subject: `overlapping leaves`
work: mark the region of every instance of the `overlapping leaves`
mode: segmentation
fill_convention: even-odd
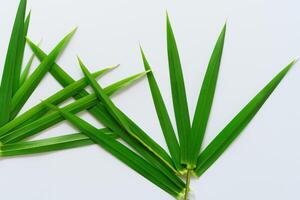
[[[75,33],[75,29],[64,37],[48,55],[40,47],[27,38],[27,34],[30,21],[30,12],[26,17],[26,0],[21,0],[19,6],[15,20],[4,65],[0,89],[0,139],[1,145],[0,156],[5,157],[54,151],[96,144],[105,149],[122,162],[171,195],[177,198],[184,195],[187,200],[191,173],[199,178],[209,167],[211,167],[233,142],[252,119],[296,61],[293,61],[274,77],[225,127],[211,142],[205,149],[202,144],[209,121],[210,112],[213,105],[225,39],[226,29],[226,23],[218,38],[211,55],[200,91],[194,116],[191,120],[181,61],[173,30],[168,15],[167,19],[167,48],[169,67],[172,98],[176,125],[172,125],[163,97],[144,51],[140,47],[145,71],[123,79],[103,88],[97,83],[96,78],[116,67],[114,66],[106,68],[91,74],[79,58],[79,64],[85,77],[76,81],[55,62]],[[168,152],[158,144],[131,119],[116,106],[110,98],[112,94],[130,85],[145,75],[147,76],[150,89],[157,114],[168,149]],[[19,112],[48,71],[64,88],[20,115]],[[74,134],[65,134],[61,136],[32,141],[29,140],[32,136],[66,119],[80,131]],[[85,110],[94,116],[97,120],[103,124],[104,128],[98,129],[74,114]],[[34,53],[23,67],[23,59],[26,42]],[[74,102],[60,108],[58,106],[69,98],[75,98]],[[39,65],[30,73],[34,57],[40,61]],[[89,93],[84,88],[89,85],[93,88],[93,93]],[[182,179],[182,175],[187,175],[186,184]]]

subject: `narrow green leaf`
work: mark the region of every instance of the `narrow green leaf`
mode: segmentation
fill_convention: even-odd
[[[24,126],[24,124],[28,124],[38,119],[48,112],[48,109],[41,103],[31,108],[27,111],[23,113],[0,128],[0,136],[4,135],[8,132],[15,129],[20,128],[20,125]],[[76,94],[87,86],[90,83],[85,79],[87,78],[83,78],[69,85],[65,88],[61,90],[44,100],[45,101],[49,103],[57,105],[61,103]],[[94,78],[95,76],[95,78],[112,69],[114,67],[109,67],[92,74]],[[110,86],[108,92],[115,89],[120,86],[119,85],[119,81],[117,85],[114,84]]]
[[[111,138],[106,135],[101,135],[97,134],[97,129],[85,121],[76,116],[57,108],[53,106],[55,110],[59,111],[61,115],[69,121],[76,127],[85,134],[92,140],[100,146],[109,152],[129,167],[131,168],[168,193],[175,197],[177,197],[182,193],[183,189],[178,187],[173,183],[163,174],[158,170],[151,165],[145,160],[137,154],[118,141]]]
[[[189,139],[188,163],[189,167],[188,168],[192,169],[196,167],[197,160],[202,144],[206,129],[213,101],[217,82],[222,55],[225,37],[226,29],[226,24],[225,24],[216,43],[208,65],[199,96],[193,121],[191,132]]]
[[[0,140],[3,144],[10,143],[18,142],[24,139],[34,135],[43,130],[63,120],[63,118],[57,113],[50,113],[34,121],[12,131],[2,135],[0,138]],[[97,97],[93,94],[91,95],[83,96],[83,97],[76,101],[71,103],[63,108],[65,109],[65,110],[69,112],[76,113],[86,109],[93,109],[92,107],[97,105]],[[121,81],[125,86],[129,85],[126,83],[129,82],[133,82],[137,79],[135,75],[132,80],[127,78],[127,82],[124,82],[124,80],[119,81],[115,83],[111,86],[109,86],[105,88],[105,92],[110,92],[110,95],[119,90],[123,88],[120,84]],[[14,126],[10,126],[10,128],[12,127]]]
[[[23,155],[43,153],[74,148],[90,145],[94,144],[94,142],[88,138],[88,137],[81,133],[78,133],[74,134],[69,134],[61,136],[54,137],[43,139],[32,141],[28,141],[9,144],[2,145],[1,148],[0,153],[0,157],[18,156]],[[97,134],[106,134],[116,139],[116,135],[106,128],[102,128],[104,129],[99,129]]]
[[[143,77],[149,72],[147,71],[145,72],[137,73],[137,74],[124,79],[119,81],[112,85],[110,85],[105,88],[106,92],[107,95],[110,96],[116,92],[121,90],[117,90],[120,89],[121,89],[131,85],[134,81],[138,80]],[[119,89],[116,89],[117,88]]]
[[[108,125],[108,123],[105,123],[106,126],[110,128],[116,133],[127,143],[145,158],[151,163],[153,163],[155,167],[159,166],[159,169],[169,177],[173,181],[180,187],[184,185],[182,181],[174,174],[176,173],[171,170],[160,164],[159,159],[164,161],[160,154],[156,152],[155,146],[153,146],[153,140],[148,137],[141,137],[131,130],[130,126],[127,120],[119,110],[113,103],[98,84],[93,78],[87,69],[83,64],[80,59],[78,59],[83,72],[89,80],[94,91],[95,91],[96,95],[104,106],[104,107],[108,112],[106,119],[110,115],[114,118],[109,120],[112,122],[117,121],[118,125],[113,124]],[[120,126],[125,129],[128,134],[124,133],[118,126]],[[149,151],[154,154],[149,154]],[[103,114],[105,116],[105,110]],[[134,141],[137,140],[138,142]]]
[[[13,119],[18,113],[26,102],[27,100],[45,75],[54,63],[56,59],[63,50],[70,40],[74,34],[76,30],[75,28],[74,30],[65,36],[52,51],[46,59],[42,61],[40,65],[37,68],[32,74],[18,90],[14,96],[12,100],[11,108],[11,118]]]
[[[26,18],[25,22],[24,23],[24,29],[23,34],[20,39],[20,44],[18,47],[18,52],[16,63],[15,74],[16,76],[14,80],[13,87],[13,95],[15,94],[18,89],[20,85],[21,70],[21,66],[22,66],[25,49],[26,40],[25,39],[27,35],[28,30],[30,21],[31,11],[30,11]]]
[[[164,135],[166,143],[173,160],[174,164],[176,168],[179,172],[183,171],[183,166],[181,165],[180,154],[180,148],[169,116],[163,99],[161,94],[157,83],[153,74],[153,72],[151,72],[147,74],[147,76],[148,80],[153,100],[156,110],[157,115],[161,126],[162,131]],[[140,48],[144,65],[146,71],[147,70],[151,70],[151,68],[142,49],[143,48]]]
[[[24,26],[24,21],[26,9],[26,5],[27,1],[25,0],[21,0],[18,9],[13,27],[8,48],[6,56],[4,68],[2,76],[1,84],[0,89],[0,126],[1,126],[8,122],[10,118],[11,103],[13,94],[13,88],[14,80],[19,76],[16,72],[16,68],[19,45],[21,45],[21,41],[23,36]]]
[[[232,143],[239,135],[248,124],[253,118],[262,106],[278,85],[293,65],[294,65],[295,61],[293,61],[288,65],[271,80],[252,100],[232,119],[229,123],[213,140],[203,151],[198,158],[197,167],[195,173],[198,177],[202,175],[224,152]]]
[[[191,129],[189,113],[186,94],[184,80],[182,72],[181,64],[177,46],[173,32],[168,15],[167,16],[167,48],[168,52],[169,70],[171,86],[172,93],[173,105],[176,120],[177,130],[179,138],[181,150],[181,164],[187,164],[187,160],[188,136]]]
[[[19,87],[23,85],[29,74],[30,70],[31,67],[35,56],[36,55],[32,54],[27,63],[22,73],[20,78],[20,82]]]
[[[24,83],[27,79],[32,65],[35,57],[35,55],[33,52],[29,59],[27,63],[24,68],[24,69],[21,74],[19,87],[24,84]],[[39,45],[41,42],[38,44]]]

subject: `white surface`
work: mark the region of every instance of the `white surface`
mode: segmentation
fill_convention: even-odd
[[[100,67],[120,63],[121,67],[102,78],[100,82],[106,84],[137,72],[143,70],[137,43],[142,44],[156,75],[170,111],[172,111],[167,64],[165,34],[165,9],[169,12],[180,51],[186,83],[190,112],[193,113],[203,75],[214,43],[224,22],[228,19],[228,26],[223,59],[215,99],[207,133],[206,143],[213,138],[240,109],[285,65],[300,54],[300,28],[299,1],[289,0],[215,1],[169,1],[159,0],[145,1],[133,0],[87,1],[55,0],[47,1],[29,0],[28,7],[32,9],[32,21],[29,33],[31,39],[38,41],[43,38],[42,48],[49,52],[61,37],[75,26],[79,26],[78,32],[58,62],[69,73],[78,79],[82,75],[75,58],[79,54],[92,71]],[[300,178],[299,169],[300,165],[299,126],[300,112],[300,71],[298,63],[259,112],[255,118],[229,150],[213,165],[201,179],[191,183],[196,199],[209,200],[240,200],[265,199],[280,200],[284,199],[295,200],[300,198],[299,190]],[[172,199],[170,196],[96,146],[87,147],[34,156],[30,156],[1,160],[0,177],[1,199],[10,200],[57,200],[140,199]],[[147,82],[145,78],[133,87],[114,97],[114,101],[148,133],[165,147],[164,141],[158,123]],[[0,56],[2,69],[12,22],[14,18],[18,0],[6,1],[2,0],[0,10]],[[49,74],[43,81],[27,104],[25,110],[61,88]],[[66,122],[61,124],[42,133],[38,138],[69,133],[74,131]]]

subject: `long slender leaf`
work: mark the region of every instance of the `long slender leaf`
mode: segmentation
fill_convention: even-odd
[[[50,151],[54,151],[67,149],[77,147],[93,144],[93,142],[83,135],[81,134],[74,134],[70,135],[66,135],[58,137],[41,140],[25,142],[22,142],[2,145],[0,155],[2,157],[14,156],[32,154],[49,152]]]
[[[81,133],[77,133],[75,134],[69,134],[61,136],[54,137],[43,139],[32,141],[28,141],[9,144],[2,145],[1,148],[0,153],[0,157],[4,157],[24,155],[33,154],[43,153],[74,148],[90,145],[94,144],[94,142],[88,138],[88,137]],[[104,129],[99,129],[97,134],[106,134],[116,139],[116,135],[106,128],[102,128]]]
[[[30,11],[26,18],[25,22],[24,23],[24,28],[22,37],[20,39],[20,44],[18,48],[18,54],[16,62],[15,74],[16,76],[13,83],[13,96],[19,88],[20,85],[21,69],[22,66],[25,49],[26,40],[25,39],[27,35],[28,30],[30,21],[31,11]]]
[[[252,100],[232,119],[229,123],[213,140],[204,150],[199,156],[197,166],[195,173],[198,177],[202,175],[224,152],[232,143],[239,135],[242,131],[248,124],[256,114],[262,106],[278,85],[293,65],[294,65],[295,61],[293,61],[288,65],[271,80]]]
[[[153,100],[156,110],[157,115],[161,126],[162,131],[164,135],[166,143],[173,160],[175,166],[178,171],[181,172],[183,171],[183,166],[181,165],[180,154],[180,147],[176,137],[175,131],[174,130],[169,116],[163,99],[161,94],[157,83],[153,74],[153,72],[151,72],[147,74],[147,76],[148,80]],[[143,51],[142,48],[140,48],[144,65],[146,71],[147,70],[151,70],[151,68]]]
[[[34,121],[38,119],[48,112],[48,109],[41,103],[40,103],[30,109],[6,124],[4,126],[0,127],[0,136],[2,136],[13,129],[20,128],[20,125],[24,126],[24,121],[26,125],[27,124]],[[76,94],[87,86],[89,82],[85,79],[87,78],[83,78],[79,80],[75,82],[74,82],[65,88],[61,90],[44,100],[45,101],[49,103],[57,105]],[[97,77],[110,70],[114,68],[115,67],[109,67],[94,73],[93,72],[93,77]],[[119,85],[111,85],[110,88],[114,89]],[[108,89],[108,92],[110,92],[110,89]]]
[[[35,56],[36,55],[32,54],[29,59],[22,73],[21,72],[20,83],[19,85],[22,86],[27,78],[29,74],[30,70],[34,60]]]
[[[97,135],[97,129],[85,121],[76,116],[57,108],[54,108],[64,117],[69,121],[76,127],[85,134],[92,140],[100,146],[109,152],[121,161],[134,170],[149,180],[168,193],[177,198],[183,192],[183,188],[179,188],[173,183],[163,174],[158,170],[151,165],[145,160],[137,154],[125,146],[121,143],[105,135]]]
[[[24,83],[27,79],[29,75],[30,70],[32,66],[35,56],[35,55],[33,52],[32,54],[27,62],[27,63],[24,68],[21,74],[20,80],[20,84],[19,84],[20,86],[24,84]],[[40,45],[41,41],[40,41],[38,45]]]
[[[155,156],[160,156],[156,152],[151,145],[152,141],[147,138],[142,139],[132,131],[128,122],[126,119],[105,93],[98,83],[93,78],[90,73],[87,69],[83,64],[80,59],[78,59],[82,70],[90,82],[92,87],[95,91],[96,95],[107,110],[110,115],[116,120],[121,127],[125,129],[128,134],[124,134],[123,131],[118,128],[115,130],[116,126],[107,126],[110,128],[116,133],[119,133],[121,138],[126,142],[133,148],[138,152],[151,163],[155,163],[157,167],[159,164],[159,169],[169,177],[173,181],[180,187],[184,185],[182,181],[175,175],[175,173],[170,170],[165,166],[161,165],[159,161]],[[149,149],[153,154],[149,154]]]
[[[226,24],[225,24],[216,43],[208,65],[199,96],[193,121],[192,126],[191,133],[189,137],[188,166],[192,169],[196,167],[197,160],[202,144],[206,129],[211,109],[214,97],[221,60],[223,49],[225,37],[226,29]]]
[[[42,61],[40,65],[37,68],[32,74],[18,90],[14,96],[12,100],[11,118],[15,117],[26,102],[29,97],[35,89],[40,82],[44,76],[54,63],[56,59],[63,50],[70,40],[74,34],[76,30],[75,28],[74,30],[65,36],[52,51],[46,59]]]
[[[171,25],[168,15],[167,16],[167,48],[168,52],[169,70],[171,86],[173,105],[176,120],[177,130],[179,138],[181,151],[181,164],[187,164],[188,144],[188,136],[191,129],[189,113],[186,94],[184,80],[182,72],[180,59],[175,39]]]
[[[63,118],[58,114],[60,113],[50,113],[40,118],[17,129],[12,131],[5,134],[0,137],[0,140],[3,144],[10,143],[18,142],[26,138],[36,134],[41,131],[63,120]],[[88,95],[83,97],[76,101],[71,103],[63,108],[65,109],[65,110],[69,112],[76,113],[81,111],[87,109],[91,108],[97,104],[97,98],[93,93],[92,95]],[[105,92],[107,92],[109,96],[110,95],[128,85],[128,82],[133,82],[137,79],[135,75],[132,80],[127,78],[127,82],[124,82],[124,80],[119,81],[106,88],[105,87]],[[120,84],[121,81],[124,84]]]
[[[22,41],[24,26],[24,21],[26,9],[26,5],[27,1],[25,0],[21,0],[18,9],[12,31],[8,48],[3,72],[2,77],[0,89],[0,126],[8,122],[10,118],[11,104],[13,93],[13,88],[14,80],[20,75],[16,74],[18,50],[20,45],[22,45],[21,41]]]

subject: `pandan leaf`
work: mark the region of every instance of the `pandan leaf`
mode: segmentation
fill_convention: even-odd
[[[167,145],[175,166],[176,168],[179,172],[183,171],[183,166],[181,165],[180,154],[180,147],[177,140],[176,135],[174,130],[169,116],[163,99],[161,94],[157,83],[153,74],[153,72],[151,72],[147,74],[147,76],[148,80],[153,100],[156,110],[156,111],[161,127]],[[142,48],[140,48],[144,65],[146,71],[147,70],[151,70],[151,68],[143,51]]]
[[[184,80],[181,65],[180,59],[178,51],[177,46],[173,32],[170,21],[167,15],[167,46],[169,66],[169,70],[171,86],[173,105],[176,120],[177,130],[179,138],[181,153],[181,164],[187,164],[188,136],[191,129],[189,113],[185,88]]]
[[[54,63],[56,59],[63,50],[70,40],[74,34],[76,30],[75,28],[74,30],[64,37],[59,43],[52,51],[46,59],[42,61],[40,65],[37,68],[25,82],[18,90],[14,96],[12,100],[11,109],[11,118],[14,118],[18,113],[26,102],[44,76],[49,70]]]
[[[1,148],[0,153],[0,157],[6,157],[24,155],[29,155],[34,154],[43,153],[67,149],[80,147],[94,144],[94,142],[88,138],[88,137],[81,133],[78,133],[74,134],[69,134],[61,136],[54,137],[43,139],[32,141],[28,141],[9,144],[2,145]],[[110,136],[116,139],[116,135],[106,128],[102,128],[104,129],[99,129],[97,134],[105,134]]]
[[[13,94],[14,84],[14,80],[17,79],[19,75],[16,72],[18,56],[20,56],[19,53],[20,46],[22,45],[22,41],[24,30],[24,21],[26,9],[26,5],[27,1],[25,0],[21,0],[18,9],[14,23],[6,56],[4,68],[2,76],[1,84],[0,89],[0,126],[1,126],[8,122],[10,118],[11,104]]]
[[[16,62],[16,67],[15,72],[16,76],[14,80],[13,87],[13,96],[19,88],[20,85],[21,69],[22,66],[25,49],[26,40],[25,39],[27,35],[28,30],[30,21],[31,11],[30,11],[26,18],[24,25],[24,30],[22,38],[20,38],[20,44],[18,50],[18,54]]]
[[[225,37],[226,29],[226,24],[225,24],[218,39],[216,43],[208,65],[199,96],[193,121],[192,126],[191,133],[189,137],[189,152],[188,156],[189,160],[188,164],[191,169],[195,168],[205,133],[212,105],[214,97],[221,60],[223,49]]]
[[[204,150],[198,157],[197,168],[195,169],[195,173],[198,177],[202,175],[224,152],[232,143],[239,135],[248,124],[253,118],[262,106],[278,85],[293,65],[294,65],[295,61],[293,61],[287,66],[272,79],[253,99],[232,119],[229,123],[213,140]]]
[[[21,75],[20,80],[20,84],[18,85],[22,86],[27,78],[29,74],[30,70],[34,60],[35,55],[33,54],[32,54],[29,59]]]
[[[27,80],[27,79],[29,75],[30,70],[32,66],[35,56],[35,55],[33,52],[32,54],[27,62],[27,63],[24,68],[21,74],[20,80],[20,84],[19,84],[20,86],[24,84],[25,80]],[[41,42],[38,44],[39,45]]]

